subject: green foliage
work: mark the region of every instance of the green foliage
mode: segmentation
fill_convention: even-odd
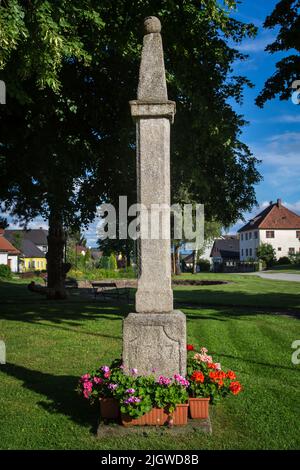
[[[294,80],[299,80],[300,74],[300,58],[299,54],[300,48],[300,29],[299,0],[279,0],[272,13],[265,19],[264,27],[270,29],[278,29],[277,36],[274,42],[266,47],[266,51],[272,54],[280,52],[285,52],[291,50],[292,53],[288,56],[283,58],[276,63],[276,70],[266,82],[263,89],[256,100],[256,104],[261,107],[269,100],[274,98],[278,95],[281,100],[286,100],[291,98],[291,85]],[[292,52],[295,50],[298,54]]]
[[[123,279],[127,278],[131,279],[137,277],[132,267],[128,268],[113,270],[105,269],[91,268],[83,271],[73,268],[68,273],[68,277],[72,279],[79,280],[88,280],[93,281],[91,280],[112,279]]]
[[[117,269],[117,264],[116,257],[114,253],[111,253],[110,256],[102,256],[99,264],[101,269],[113,271]]]
[[[284,257],[280,257],[277,261],[276,264],[279,265],[286,265],[291,264],[291,261],[289,257],[285,256]]]
[[[159,408],[165,409],[168,413],[172,415],[175,410],[176,405],[186,403],[188,399],[187,389],[176,380],[172,380],[169,385],[157,384],[155,390],[155,398],[154,398],[156,406]]]
[[[11,270],[9,266],[8,265],[0,264],[0,278],[5,279],[10,279],[12,276]]]
[[[15,1],[0,4],[0,19],[2,26],[2,78],[6,81],[9,101],[0,118],[4,128],[1,151],[3,164],[0,174],[0,198],[11,212],[27,220],[39,214],[48,219],[51,211],[60,216],[65,226],[81,226],[93,219],[97,204],[104,199],[117,205],[118,194],[127,194],[131,202],[136,200],[134,155],[135,149],[135,134],[128,110],[128,101],[136,96],[141,46],[141,25],[144,17],[156,12],[162,22],[168,85],[170,98],[177,101],[177,112],[172,137],[172,193],[174,202],[183,202],[182,193],[186,194],[188,201],[197,202],[206,201],[206,219],[216,219],[227,225],[238,219],[243,211],[251,208],[255,200],[253,185],[260,180],[255,167],[257,161],[239,138],[244,121],[227,102],[231,97],[241,103],[244,86],[251,85],[245,77],[232,75],[232,63],[236,60],[244,60],[245,56],[229,45],[255,35],[256,29],[252,24],[244,24],[231,16],[231,11],[236,5],[236,1],[227,1],[222,5],[216,0],[186,1],[179,5],[172,0],[157,2],[153,0],[126,2],[119,0],[112,2],[95,2],[91,0],[27,2]]]
[[[257,257],[261,260],[265,262],[267,267],[268,267],[272,266],[275,262],[276,258],[276,255],[275,250],[272,245],[267,243],[262,243],[257,249]]]
[[[200,272],[209,272],[211,267],[211,265],[209,261],[205,259],[199,259],[199,261],[197,263],[200,269]]]
[[[299,252],[297,253],[293,254],[295,255],[290,255],[289,259],[291,263],[295,265],[299,265],[300,267],[300,254]]]

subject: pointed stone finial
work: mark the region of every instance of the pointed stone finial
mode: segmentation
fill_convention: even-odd
[[[159,19],[153,16],[145,18],[144,25],[144,36],[142,54],[139,77],[138,92],[138,100],[142,101],[159,102],[164,102],[168,101],[167,89],[165,75],[165,71],[163,51],[162,41],[160,33],[161,29],[161,24]]]

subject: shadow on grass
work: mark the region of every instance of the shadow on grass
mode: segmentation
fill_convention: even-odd
[[[22,386],[34,392],[45,396],[48,401],[40,401],[36,404],[50,413],[57,413],[62,414],[68,417],[73,421],[81,425],[90,426],[91,434],[96,432],[99,409],[97,415],[97,404],[92,406],[75,392],[78,381],[78,377],[62,375],[58,376],[30,369],[10,363],[0,367],[2,372],[23,382]]]

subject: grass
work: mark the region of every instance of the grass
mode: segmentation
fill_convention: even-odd
[[[198,345],[205,345],[222,366],[235,370],[244,386],[244,391],[237,397],[231,397],[211,411],[213,435],[209,436],[195,433],[179,439],[170,438],[152,431],[146,436],[135,436],[119,439],[113,437],[97,440],[95,436],[98,408],[91,407],[74,392],[78,376],[87,370],[109,361],[122,353],[122,319],[134,307],[121,304],[107,304],[75,293],[66,301],[52,302],[26,290],[26,282],[0,282],[0,338],[6,341],[8,364],[0,366],[0,449],[194,449],[300,449],[299,375],[299,366],[291,364],[292,342],[300,337],[300,324],[296,314],[299,307],[299,284],[265,280],[254,277],[221,275],[220,277],[235,281],[231,285],[176,288],[175,296],[187,317],[188,341]],[[294,316],[273,314],[268,302],[283,309],[293,308]],[[219,306],[200,308],[197,302],[211,304]],[[233,301],[242,307],[231,307]]]

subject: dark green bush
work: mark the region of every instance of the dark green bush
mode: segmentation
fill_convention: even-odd
[[[204,259],[200,259],[197,264],[200,269],[200,272],[209,272],[211,266],[209,261]]]
[[[10,267],[8,265],[0,264],[0,278],[6,279],[10,279],[12,276]]]
[[[276,264],[281,265],[286,265],[291,264],[291,260],[286,256],[280,258],[279,259]]]

